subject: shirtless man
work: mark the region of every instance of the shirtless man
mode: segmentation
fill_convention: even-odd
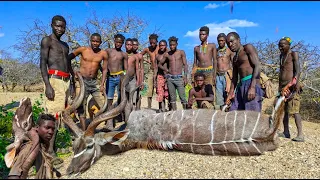
[[[107,74],[106,91],[106,93],[108,97],[108,101],[107,110],[111,110],[114,97],[115,89],[117,86],[117,90],[118,98],[117,103],[120,104],[121,98],[120,80],[124,77],[124,73],[127,69],[128,65],[128,57],[127,53],[122,51],[121,49],[124,43],[125,39],[125,37],[121,34],[117,34],[114,36],[114,40],[115,48],[110,48],[106,49],[108,56],[107,63],[108,61],[108,65],[109,74]],[[108,129],[112,130],[114,126],[114,125],[113,121],[107,121],[107,123]]]
[[[85,122],[86,118],[87,98],[89,97],[90,93],[98,104],[99,109],[103,106],[104,100],[102,93],[105,89],[104,88],[104,82],[106,81],[107,67],[107,62],[108,56],[106,52],[100,49],[101,39],[101,34],[95,33],[91,35],[90,39],[91,47],[80,47],[78,48],[68,56],[68,61],[70,61],[76,57],[76,56],[81,55],[80,64],[80,73],[83,77],[85,88],[85,94],[82,105],[83,105],[79,113],[80,122],[83,132],[86,128],[86,124]],[[100,92],[97,87],[98,83],[97,82],[97,77],[100,64],[103,59],[102,73],[102,77],[100,85]]]
[[[194,77],[196,86],[189,91],[188,108],[196,108],[194,107],[193,106],[194,102],[197,102],[197,108],[203,108],[210,109],[214,108],[213,104],[214,96],[212,85],[204,83],[205,75],[202,73],[196,73]]]
[[[249,110],[261,112],[262,104],[263,91],[260,84],[260,63],[256,49],[251,44],[247,44],[243,46],[241,44],[239,35],[235,32],[230,32],[227,36],[227,44],[231,51],[236,53],[233,59],[233,77],[231,87],[225,104],[228,105],[231,103],[231,99],[235,98],[230,108],[230,111],[235,110]],[[238,74],[241,79],[239,84],[237,87],[238,81]]]
[[[43,38],[41,42],[40,57],[40,68],[42,76],[45,86],[45,94],[47,98],[45,101],[45,106],[46,112],[53,115],[58,121],[53,137],[50,142],[49,153],[62,163],[62,159],[56,157],[56,155],[54,152],[54,143],[57,130],[60,125],[60,117],[61,111],[65,110],[67,98],[67,91],[70,83],[74,87],[74,75],[73,71],[71,67],[71,61],[68,61],[67,58],[69,50],[69,47],[67,43],[60,40],[61,36],[65,33],[66,26],[66,22],[63,16],[57,15],[52,18],[51,29],[52,27],[52,34]],[[72,96],[75,92],[71,92]],[[76,88],[71,88],[74,90]]]
[[[280,58],[280,63],[279,86],[279,96],[282,95],[288,96],[292,91],[294,92],[293,97],[291,97],[286,101],[285,108],[285,115],[283,121],[284,132],[279,135],[280,137],[290,138],[289,125],[289,116],[294,115],[295,122],[297,129],[298,133],[296,137],[291,140],[303,143],[304,139],[302,128],[301,115],[299,114],[300,106],[300,102],[301,96],[300,98],[301,87],[299,83],[300,74],[300,70],[299,57],[298,52],[292,51],[290,47],[292,40],[288,37],[282,37],[279,42],[279,49],[281,53]]]
[[[233,53],[226,45],[226,36],[224,33],[220,33],[217,37],[218,44],[219,46],[217,50],[217,69],[215,99],[215,109],[220,109],[224,104],[231,86],[232,72],[232,63]]]
[[[176,99],[176,90],[178,90],[178,93],[184,110],[185,108],[186,110],[187,104],[185,93],[185,86],[187,83],[187,74],[188,66],[187,64],[185,52],[182,50],[178,50],[177,48],[178,42],[177,44],[178,38],[177,38],[173,36],[168,39],[168,40],[170,48],[170,51],[164,54],[158,65],[163,70],[166,75],[168,86],[170,99],[170,103],[172,108],[172,110],[177,110]],[[169,69],[160,64],[164,64],[167,59]],[[184,75],[182,75],[182,72],[184,66]]]
[[[154,83],[154,88],[155,86],[157,95],[157,100],[159,103],[159,111],[161,112],[165,112],[165,99],[168,99],[169,96],[167,84],[165,76],[165,72],[160,68],[158,68],[158,64],[159,64],[161,59],[163,58],[164,54],[168,52],[167,49],[167,44],[166,40],[161,40],[159,43],[159,48],[158,52],[156,56],[156,61],[154,71],[154,75],[153,79]],[[165,62],[160,65],[164,66]]]
[[[147,48],[143,49],[142,53],[141,51],[142,56],[147,53],[148,53],[150,57],[150,61],[147,61],[147,62],[150,66],[150,68],[147,74],[147,81],[148,89],[147,93],[148,101],[148,106],[149,110],[151,108],[153,92],[154,92],[154,84],[153,80],[155,64],[155,58],[158,52],[159,48],[157,45],[158,41],[158,35],[154,34],[152,34],[149,36],[149,40],[150,46]]]
[[[33,139],[37,139],[39,142],[33,142],[32,140],[24,142],[21,146],[20,150],[16,155],[9,173],[8,175],[8,179],[26,179],[28,174],[29,170],[27,166],[26,160],[30,155],[35,157],[30,159],[34,160],[31,163],[35,165],[37,174],[36,175],[36,179],[46,179],[53,178],[53,171],[56,170],[52,167],[50,154],[47,154],[48,147],[50,146],[50,141],[53,137],[56,125],[56,121],[54,116],[50,114],[40,114],[38,120],[37,126],[32,128],[28,133],[33,136]],[[30,154],[33,150],[33,145],[40,142],[40,147],[38,152],[36,152],[36,155]]]
[[[199,38],[201,42],[201,44],[197,46],[194,47],[194,62],[193,67],[195,70],[194,72],[196,73],[203,72],[206,78],[205,81],[206,84],[210,84],[214,86],[215,86],[216,80],[216,69],[217,65],[216,54],[217,53],[216,49],[216,45],[213,43],[208,43],[207,39],[209,35],[209,28],[206,26],[204,26],[200,28],[199,33]]]
[[[133,40],[129,38],[128,38],[125,45],[126,51],[128,55],[128,68],[127,73],[130,77],[130,79],[129,83],[126,88],[128,95],[130,95],[130,92],[138,86],[140,85],[140,84],[141,74],[139,70],[140,66],[140,60],[142,59],[142,55],[140,54],[134,54],[133,51]],[[138,89],[133,95],[133,97],[128,96],[130,97],[128,98],[133,100],[133,108],[136,110],[138,110],[139,93]]]

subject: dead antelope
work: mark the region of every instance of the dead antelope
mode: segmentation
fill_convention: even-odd
[[[249,111],[241,111],[225,112],[205,109],[191,110],[180,110],[162,113],[156,113],[151,110],[143,110],[131,112],[126,122],[126,127],[123,131],[103,132],[95,133],[95,129],[100,123],[111,119],[123,112],[126,107],[127,102],[127,98],[122,98],[121,103],[115,108],[95,118],[84,133],[74,123],[69,115],[70,109],[63,112],[64,122],[78,135],[73,144],[74,156],[67,170],[68,174],[84,172],[86,170],[103,155],[107,155],[116,154],[134,148],[162,149],[166,150],[171,149],[201,154],[214,155],[241,155],[245,156],[252,155],[259,155],[267,151],[276,149],[278,137],[276,131],[279,125],[281,116],[283,115],[284,98],[280,99],[275,109],[273,116],[273,123],[269,124],[269,118],[257,112]],[[121,85],[122,88],[121,97],[125,97],[125,92],[124,88],[128,81],[129,77],[125,76]],[[77,101],[72,106],[72,108],[77,108]],[[82,93],[77,100],[81,100]]]

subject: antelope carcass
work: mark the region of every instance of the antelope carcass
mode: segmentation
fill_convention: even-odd
[[[276,132],[283,114],[283,98],[280,99],[272,116],[272,123],[269,122],[269,117],[265,116],[258,112],[250,111],[239,111],[225,112],[206,109],[190,110],[180,110],[162,113],[156,113],[151,110],[132,111],[125,123],[126,127],[122,130],[109,132],[101,132],[95,133],[95,129],[100,123],[111,119],[123,112],[126,107],[127,102],[127,98],[122,98],[121,103],[115,108],[95,118],[84,133],[74,123],[69,115],[70,111],[66,110],[63,114],[65,123],[78,135],[73,144],[74,156],[67,170],[67,174],[76,173],[80,173],[86,170],[103,155],[107,155],[116,154],[134,148],[161,149],[167,150],[171,149],[201,154],[214,155],[241,155],[245,156],[252,155],[259,155],[267,151],[276,149],[278,137]],[[123,87],[128,83],[129,76],[125,76],[121,84],[122,90],[121,97],[125,97],[125,91]],[[78,104],[74,103],[71,107],[76,108]],[[82,92],[80,95],[77,100],[81,100]]]

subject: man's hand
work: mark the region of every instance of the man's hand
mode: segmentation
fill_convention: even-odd
[[[45,92],[46,96],[48,99],[53,101],[55,96],[55,93],[51,85],[50,84],[44,89],[46,89]]]
[[[188,85],[187,84],[187,77],[183,77],[184,82],[184,86]]]
[[[193,105],[193,104],[196,100],[196,98],[191,98],[188,103],[190,107],[191,106]]]
[[[254,99],[255,97],[255,92],[256,94],[255,87],[250,87],[248,91],[248,100],[250,101]]]
[[[233,93],[231,94],[229,94],[227,98],[225,103],[226,105],[230,105],[231,104],[231,100],[235,97],[235,94]]]
[[[289,84],[288,84],[282,89],[281,94],[283,96],[287,97],[290,93],[289,87],[290,88],[292,86],[290,82]]]
[[[105,89],[104,85],[101,85],[100,88],[100,92],[102,92],[102,94],[105,90]]]

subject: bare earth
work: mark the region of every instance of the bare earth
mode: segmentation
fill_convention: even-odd
[[[191,178],[270,178],[320,178],[320,141],[319,136],[320,128],[320,124],[303,121],[303,125],[305,138],[305,143],[294,142],[289,139],[280,138],[280,148],[271,152],[267,152],[263,155],[246,157],[237,156],[233,157],[229,156],[210,156],[179,152],[168,152],[164,151],[136,149],[112,156],[103,156],[86,172],[76,177],[69,177],[64,175],[63,178]],[[36,99],[40,99],[40,93],[0,93],[0,105],[8,103],[12,100],[19,100],[23,97],[29,96],[33,103]],[[290,119],[290,126],[291,136],[295,138],[296,132],[296,128],[293,119]],[[67,157],[63,167],[59,169],[62,174],[65,174],[65,169],[69,164],[72,157]],[[152,108],[158,108],[157,102],[153,99]],[[147,103],[146,98],[143,98],[142,107],[146,107]],[[271,100],[266,100],[265,104],[271,103]],[[178,108],[181,109],[181,104],[178,102]]]

